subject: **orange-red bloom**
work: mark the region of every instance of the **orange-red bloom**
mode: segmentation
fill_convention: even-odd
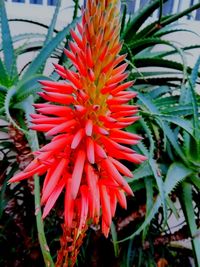
[[[119,19],[119,8],[117,0],[88,0],[87,5],[82,14],[82,22],[77,25],[77,31],[71,30],[73,41],[69,41],[69,50],[65,49],[65,53],[72,63],[75,69],[68,69],[55,63],[56,72],[63,78],[63,82],[41,81],[44,90],[39,95],[49,102],[42,104],[35,104],[38,114],[32,114],[33,130],[45,132],[47,136],[52,136],[52,141],[35,153],[36,157],[23,172],[14,176],[9,182],[15,182],[30,177],[35,174],[46,174],[42,191],[42,202],[44,206],[43,217],[47,216],[61,193],[64,189],[65,195],[64,212],[65,224],[70,228],[75,212],[80,219],[79,225],[80,231],[84,226],[88,218],[97,224],[102,210],[102,231],[107,237],[110,227],[112,218],[115,213],[117,201],[124,208],[126,208],[126,200],[125,193],[131,195],[132,191],[123,176],[132,177],[132,172],[119,160],[126,160],[138,164],[147,159],[125,145],[136,145],[141,138],[135,134],[129,133],[122,130],[140,118],[135,114],[139,111],[136,106],[128,105],[129,100],[136,96],[135,92],[125,90],[133,85],[133,81],[123,82],[128,76],[127,63],[122,63],[127,55],[119,55],[122,45],[119,39],[120,26]]]

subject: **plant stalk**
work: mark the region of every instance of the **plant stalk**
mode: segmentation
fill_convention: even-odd
[[[34,175],[34,192],[35,212],[36,220],[38,236],[40,246],[43,257],[45,264],[46,267],[54,267],[54,263],[52,259],[46,239],[44,229],[44,225],[42,217],[41,205],[40,198],[40,184],[38,175]],[[32,105],[33,103],[33,97],[29,96],[23,104],[23,108],[25,112],[25,114],[28,126],[30,126],[30,115],[31,113],[35,113],[35,111]],[[36,131],[30,130],[26,136],[27,139],[30,147],[33,152],[39,149],[39,144]]]

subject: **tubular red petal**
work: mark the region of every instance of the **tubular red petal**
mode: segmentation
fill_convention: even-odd
[[[49,107],[52,105],[48,103],[37,103],[39,104],[34,104],[32,105],[36,108],[43,108],[46,107],[44,108]]]
[[[100,145],[95,142],[94,145],[95,152],[96,156],[102,159],[108,158],[107,157],[107,155],[105,151]]]
[[[109,158],[111,161],[115,166],[118,170],[120,172],[124,175],[128,177],[131,177],[132,179],[133,175],[132,172],[125,166],[121,163],[115,159],[110,157]]]
[[[76,149],[78,147],[84,136],[84,134],[85,134],[83,129],[79,129],[81,130],[77,131],[77,133],[75,134],[71,144],[71,148],[74,149]]]
[[[71,85],[67,83],[63,83],[51,81],[39,81],[44,87],[43,86],[43,90],[48,90],[45,88],[49,88],[49,91],[51,87],[52,89],[52,90],[64,93],[71,93],[75,90],[74,89]]]
[[[104,116],[100,115],[99,118],[99,120],[105,123],[107,122],[109,123],[112,122],[110,123],[115,123],[117,120],[109,116]]]
[[[69,44],[68,42],[71,52],[72,51],[74,55],[78,52],[80,52],[81,51],[79,47],[74,43],[70,41],[69,40]]]
[[[122,208],[127,209],[127,204],[126,197],[123,191],[121,190],[116,190],[116,195],[120,205],[121,205]]]
[[[83,49],[83,44],[81,40],[77,35],[74,30],[72,30],[71,28],[70,33],[72,37],[79,47],[79,48]]]
[[[104,122],[104,126],[108,128],[115,129],[121,129],[125,128],[130,125],[131,125],[131,122],[125,122],[127,123],[123,122],[116,122],[114,123]]]
[[[94,64],[93,60],[92,55],[91,49],[89,43],[87,43],[86,48],[86,52],[87,64],[89,68],[93,68]]]
[[[118,97],[120,97],[118,96],[131,99],[137,96],[137,92],[129,91],[121,91],[116,94],[114,95]]]
[[[87,138],[86,144],[86,148],[88,161],[92,164],[96,163],[95,162],[94,147],[94,143],[92,139],[91,138]]]
[[[123,146],[119,144],[107,137],[102,136],[100,139],[102,143],[103,143],[107,150],[123,151],[127,153],[133,153],[133,150],[132,149],[125,146]]]
[[[139,141],[135,140],[128,139],[118,138],[112,138],[112,140],[118,143],[123,144],[134,145],[138,144]]]
[[[122,43],[117,43],[110,51],[112,54],[118,54],[120,51],[122,47]],[[112,34],[112,33],[111,33]],[[112,36],[112,35],[111,36]]]
[[[123,54],[125,55],[121,55],[116,58],[114,62],[114,67],[115,67],[123,61],[124,61],[127,55],[128,54]]]
[[[109,99],[106,101],[108,105],[112,105],[125,104],[129,101],[129,99],[120,97],[115,97],[110,99]]]
[[[94,73],[92,69],[88,69],[88,76],[91,82],[94,82],[95,81],[95,77]]]
[[[135,117],[127,117],[125,118],[121,117],[123,118],[118,118],[118,122],[126,123],[130,123],[131,124],[140,119],[142,117],[138,116],[133,116]]]
[[[65,183],[64,179],[60,181],[51,194],[48,199],[46,203],[44,208],[42,217],[43,219],[48,215],[50,211],[53,207],[55,203],[60,195],[65,185]]]
[[[58,183],[60,179],[64,173],[64,171],[68,163],[69,162],[65,159],[61,159],[58,163],[56,167],[49,178],[43,191],[42,198],[42,203],[45,203],[50,196],[53,191]]]
[[[86,123],[85,128],[85,132],[87,136],[91,136],[92,134],[93,128],[93,124],[92,120],[87,120]]]
[[[86,67],[82,61],[81,60],[79,55],[78,54],[77,52],[76,55],[76,61],[80,74],[85,77],[86,75],[87,77],[87,71]]]
[[[67,57],[74,63],[76,63],[76,59],[73,53],[68,50],[65,48],[64,47],[64,52]]]
[[[74,97],[71,95],[57,93],[51,92],[46,92],[44,93],[38,93],[40,96],[46,100],[53,102],[57,102],[61,104],[70,104],[74,102]]]
[[[111,91],[117,87],[118,83],[114,83],[116,84],[112,84],[104,86],[101,90],[101,93],[104,94],[110,93]]]
[[[100,200],[98,184],[97,185],[98,179],[97,174],[95,173],[93,168],[90,164],[86,163],[85,170],[86,174],[86,178],[89,189],[91,195],[92,203],[92,208],[91,206],[93,216],[95,216],[99,217],[100,213]]]
[[[84,228],[85,226],[88,214],[89,197],[89,194],[88,187],[84,185],[80,187],[81,197],[81,211],[79,227],[80,230]]]
[[[47,169],[47,167],[43,165],[41,165],[37,167],[31,171],[27,172],[29,171],[25,172],[21,172],[17,174],[9,180],[9,183],[18,182],[27,178],[31,177],[36,174],[40,173],[44,173]]]
[[[129,116],[134,115],[139,111],[136,109],[134,110],[126,111],[122,111],[116,112],[111,114],[113,118],[116,118],[117,119],[124,116]]]
[[[67,77],[66,73],[57,69],[55,69],[55,70],[60,77],[64,79],[67,79]]]
[[[125,63],[121,65],[116,68],[112,71],[112,75],[114,75],[112,76],[123,73],[126,69],[128,65],[128,63]]]
[[[137,108],[131,105],[110,105],[109,108],[112,112],[127,111],[135,111],[136,109]]]
[[[107,191],[106,186],[102,185],[99,186],[100,190],[100,195],[102,207],[102,213],[103,219],[108,227],[110,227],[112,219],[110,203],[110,198]]]
[[[70,107],[62,106],[50,105],[52,106],[39,108],[38,107],[37,111],[43,114],[49,114],[57,116],[65,116],[69,118],[69,117],[73,117],[74,115],[73,111]]]
[[[57,124],[62,123],[66,121],[66,120],[65,116],[64,118],[60,117],[61,118],[55,118],[48,117],[44,118],[32,119],[31,122],[35,124]]]
[[[80,105],[74,105],[75,112],[76,110],[80,115],[84,115],[87,111],[87,110],[84,106]]]
[[[103,61],[105,57],[108,52],[109,47],[109,43],[108,41],[105,47],[102,51],[99,57],[99,60],[102,61]]]
[[[83,29],[80,23],[77,23],[77,28],[79,32],[80,36],[81,35],[83,34]]]
[[[136,153],[127,153],[123,151],[119,151],[117,155],[113,153],[110,151],[109,151],[111,155],[117,158],[122,159],[123,159],[127,160],[136,164],[140,164],[144,161],[147,160],[147,157],[144,156]]]
[[[105,74],[110,70],[113,68],[114,64],[114,60],[113,60],[107,64],[102,70],[101,72],[105,73]]]
[[[51,136],[62,132],[66,132],[70,130],[70,128],[76,125],[77,124],[76,120],[71,120],[69,121],[68,121],[54,127],[46,133],[47,136]]]
[[[50,158],[51,158],[51,157],[53,153],[53,151],[49,151],[51,152],[44,152],[37,156],[37,158],[36,158],[32,161],[31,162],[23,171],[24,172],[28,172],[33,170],[42,165],[40,164],[42,163]]]
[[[124,138],[136,140],[142,140],[143,138],[135,134],[120,130],[111,130],[110,132],[110,136],[113,137],[120,138]]]
[[[77,99],[80,103],[81,101],[85,102],[89,99],[89,95],[85,92],[81,90],[78,90],[77,93]]]
[[[71,94],[74,90],[73,86],[69,86],[71,87],[67,87],[60,89],[62,88],[57,87],[59,88],[47,87],[43,87],[42,89],[47,92],[52,92],[64,94]]]
[[[112,76],[108,81],[106,84],[107,85],[113,84],[121,82],[127,78],[128,77],[128,73],[126,71],[125,73],[118,75]]]
[[[102,170],[107,171],[105,172],[109,174],[107,175],[111,175],[111,176],[114,180],[115,181],[120,185],[126,184],[125,183],[125,181],[117,170],[116,168],[110,160],[109,158],[102,160],[101,165]]]
[[[110,225],[109,227],[106,222],[105,223],[104,218],[102,218],[102,232],[106,238],[108,237],[110,229]]]
[[[71,228],[72,223],[73,219],[74,211],[74,200],[72,198],[71,193],[71,189],[72,179],[68,178],[66,184],[65,201],[64,213],[65,223],[67,227]]]
[[[105,135],[109,135],[109,132],[105,129],[97,125],[94,125],[93,129],[94,127],[94,132],[98,134]]]
[[[99,50],[102,44],[103,39],[104,31],[103,29],[100,29],[96,39],[96,51],[100,51]]]
[[[56,140],[53,140],[49,143],[41,148],[40,151],[47,151],[51,152],[52,151],[54,152],[63,148],[65,148],[65,147],[69,142],[70,136],[67,134],[63,136]]]
[[[75,199],[77,196],[79,189],[83,173],[83,170],[85,162],[85,158],[86,156],[84,151],[83,150],[79,150],[77,154],[72,175],[72,190],[71,194],[73,199]]]
[[[40,125],[35,125],[30,127],[30,129],[38,131],[46,132],[50,130],[56,126],[56,124],[38,124]]]
[[[76,88],[81,89],[82,87],[82,85],[80,81],[74,74],[72,71],[66,70],[67,79],[71,81],[75,86]]]
[[[117,204],[117,200],[116,195],[114,190],[110,190],[110,199],[111,209],[111,213],[112,217],[114,217],[116,210]]]
[[[128,88],[129,88],[135,83],[133,81],[129,81],[129,82],[124,83],[120,85],[114,89],[110,92],[112,95],[115,95],[120,92],[127,89]]]
[[[64,67],[61,65],[54,63],[53,62],[54,67],[58,70],[64,73],[65,73],[66,70],[65,67]]]
[[[120,174],[116,168],[113,164],[109,159],[104,159],[103,161],[102,159],[101,166],[112,178],[113,179],[129,194],[133,195],[132,191],[128,184],[127,183]]]

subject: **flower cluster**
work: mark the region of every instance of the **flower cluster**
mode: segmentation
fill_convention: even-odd
[[[48,102],[41,104],[34,104],[38,114],[32,114],[32,129],[43,132],[52,138],[50,142],[35,153],[35,159],[28,165],[24,171],[14,176],[9,182],[14,182],[22,180],[37,174],[41,175],[46,173],[43,185],[41,202],[44,206],[43,217],[47,216],[60,195],[64,190],[64,217],[66,226],[71,227],[74,214],[78,214],[80,231],[84,227],[88,219],[97,224],[102,210],[102,231],[107,237],[111,224],[111,220],[115,213],[117,202],[126,209],[126,194],[133,195],[132,191],[123,176],[132,177],[132,173],[120,160],[128,161],[138,164],[145,160],[144,156],[137,154],[130,146],[138,143],[141,138],[138,135],[121,130],[140,118],[136,115],[139,107],[128,104],[129,100],[135,97],[136,93],[132,91],[125,91],[134,83],[130,81],[123,82],[128,78],[127,65],[124,61],[127,55],[119,55],[122,45],[119,38],[120,29],[119,12],[119,4],[117,0],[88,0],[86,6],[82,11],[82,22],[77,24],[77,31],[71,30],[72,41],[69,42],[69,48],[64,51],[73,64],[74,69],[68,69],[55,63],[55,69],[63,80],[62,82],[42,81],[43,91],[39,95]]]

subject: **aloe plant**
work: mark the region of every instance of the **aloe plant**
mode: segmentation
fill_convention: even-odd
[[[30,108],[37,97],[36,93],[41,89],[37,80],[48,79],[50,78],[45,77],[44,70],[47,61],[59,45],[64,44],[63,42],[68,34],[70,29],[75,25],[76,19],[74,20],[62,30],[54,35],[56,22],[61,4],[61,0],[58,1],[55,10],[51,23],[48,28],[47,34],[44,36],[40,34],[22,34],[12,37],[11,34],[5,6],[4,0],[0,0],[0,13],[2,41],[0,46],[3,56],[0,60],[0,116],[5,119],[5,117],[10,126],[7,128],[3,127],[4,130],[11,134],[11,127],[16,128],[14,144],[17,145],[17,137],[23,144],[18,144],[22,152],[24,148],[24,141],[25,142],[29,143],[30,154],[38,148],[38,142],[36,134],[32,131],[28,131],[27,129],[30,119],[29,114],[35,112]],[[54,266],[48,247],[44,232],[44,225],[41,217],[40,198],[40,185],[38,179],[35,177],[35,187],[34,191],[37,227],[39,240],[44,260],[46,266]],[[1,215],[10,201],[8,196],[16,193],[19,188],[14,189],[6,188],[7,179],[16,169],[16,163],[13,163],[13,159],[7,157],[6,153],[2,161],[8,162],[8,164],[4,164],[6,173],[6,168],[10,169],[11,168],[6,179],[3,179],[3,189],[1,193],[1,200],[5,198],[4,203],[1,204]],[[17,60],[20,55],[30,51],[34,51],[39,50],[34,60],[28,64],[22,67],[22,71],[17,69]],[[6,145],[10,140],[9,136],[6,142],[1,142],[1,151],[3,154],[6,149],[12,149]],[[24,41],[25,43],[21,46],[14,48],[14,44],[19,41]],[[39,43],[31,40],[38,37],[42,38]],[[75,9],[77,13],[77,2]],[[24,140],[22,140],[22,136],[24,133]],[[54,74],[54,79],[58,78]],[[7,198],[6,195],[6,190],[8,191]],[[29,42],[25,42],[28,38]],[[26,118],[25,123],[24,122],[24,117]],[[12,163],[9,164],[10,159]],[[76,16],[75,12],[74,19]]]
[[[178,19],[199,8],[199,3],[175,15],[162,16],[163,4],[168,1],[152,0],[138,12],[130,16],[126,14],[126,9],[122,15],[122,24],[121,35],[124,42],[122,53],[127,53],[127,60],[130,65],[130,79],[134,79],[135,83],[132,89],[138,93],[138,98],[137,102],[140,107],[140,113],[143,118],[128,131],[140,132],[144,138],[140,145],[134,147],[135,150],[147,156],[149,160],[134,171],[134,179],[127,179],[137,198],[129,199],[128,212],[123,212],[119,209],[111,228],[112,240],[102,240],[97,229],[91,227],[90,233],[81,250],[78,261],[79,266],[84,266],[86,261],[89,266],[93,266],[92,262],[97,261],[104,266],[160,266],[161,262],[167,266],[179,266],[185,261],[190,267],[188,258],[193,256],[196,266],[200,266],[200,249],[198,224],[200,219],[200,207],[199,198],[200,182],[199,178],[200,164],[200,156],[199,95],[196,90],[196,86],[199,82],[199,58],[193,69],[188,67],[186,63],[186,52],[199,48],[199,44],[181,48],[165,38],[168,34],[183,32],[187,35],[191,33],[178,24]],[[59,1],[47,35],[27,34],[11,36],[3,0],[0,0],[1,28],[4,34],[0,48],[5,56],[0,61],[0,115],[5,119],[4,114],[6,114],[7,121],[23,132],[29,141],[32,150],[36,149],[38,145],[37,135],[26,129],[30,119],[31,103],[37,101],[34,93],[41,89],[37,81],[46,78],[44,74],[44,67],[49,57],[57,57],[61,61],[65,60],[58,47],[66,45],[63,41],[75,23],[79,4],[75,0],[74,21],[58,33],[54,28],[59,8]],[[5,198],[6,194],[10,196],[24,194],[17,188],[6,187],[6,182],[18,168],[17,164],[13,162],[12,154],[5,154],[15,148],[8,137],[1,145],[1,150],[3,154],[2,169],[8,170],[8,162],[12,162],[11,169],[5,177],[0,196],[0,214],[5,213],[5,208],[9,199]],[[28,51],[35,51],[39,52],[34,60],[22,69],[24,71],[18,71],[16,65],[17,56]],[[183,224],[177,232],[173,233],[168,220],[171,216],[179,218],[180,208],[183,212]],[[58,228],[58,222],[52,214],[45,231],[54,236]],[[181,247],[180,243],[172,244],[172,240],[179,240],[189,237],[192,243],[192,249]],[[159,10],[159,16],[157,20],[149,23],[148,19],[155,10]],[[12,45],[27,38],[29,42],[15,49]],[[46,263],[52,258],[48,254],[48,247],[45,247],[43,252]],[[39,203],[39,185],[36,179],[36,208]],[[179,61],[170,60],[168,56],[179,56]],[[49,246],[56,251],[56,239]],[[156,52],[155,47],[162,44],[162,49]],[[40,41],[35,43],[31,41],[39,37]],[[41,230],[43,239],[43,226],[40,221]],[[41,143],[45,143],[45,139],[41,136]],[[50,79],[57,79],[54,73]],[[7,126],[0,129],[7,132]],[[42,245],[46,244],[46,241],[42,240]],[[156,71],[149,69],[156,67]],[[20,114],[15,116],[16,111]],[[26,119],[24,124],[24,114]]]
[[[146,202],[145,206],[146,212],[145,218],[141,219],[140,223],[131,230],[129,229],[129,234],[123,235],[119,234],[118,239],[114,238],[114,243],[126,247],[128,241],[128,251],[122,266],[130,266],[135,263],[138,266],[154,266],[157,262],[153,255],[144,261],[140,261],[146,255],[144,248],[137,251],[133,244],[138,244],[139,235],[143,243],[152,232],[152,228],[156,221],[160,228],[156,233],[164,234],[168,226],[168,219],[171,211],[177,218],[179,211],[177,207],[173,202],[171,197],[175,194],[177,202],[181,204],[184,214],[183,216],[188,233],[185,238],[191,237],[194,258],[197,266],[200,266],[199,251],[200,245],[198,235],[198,227],[199,217],[198,213],[193,210],[199,206],[199,202],[193,202],[193,193],[199,190],[199,174],[200,170],[199,145],[199,132],[200,128],[199,121],[199,97],[195,87],[199,82],[199,71],[200,59],[198,59],[196,64],[193,69],[189,68],[186,64],[186,56],[184,51],[199,47],[199,45],[181,48],[176,46],[172,41],[166,41],[165,36],[170,33],[184,31],[186,35],[188,31],[178,25],[178,23],[170,25],[183,16],[196,9],[200,8],[200,4],[197,4],[178,14],[166,16],[162,16],[162,1],[152,1],[136,14],[135,13],[125,26],[122,31],[122,36],[125,40],[124,45],[124,50],[128,55],[128,59],[132,64],[131,74],[136,80],[133,90],[138,92],[138,104],[141,108],[141,114],[142,118],[137,125],[133,129],[133,131],[137,130],[142,132],[144,136],[143,143],[137,146],[136,149],[145,154],[149,159],[148,163],[145,163],[134,172],[134,178],[129,182],[134,190],[139,192],[146,191]],[[143,26],[146,19],[159,7],[160,13],[160,17],[154,22]],[[167,59],[167,55],[179,55],[181,62]],[[160,52],[155,52],[154,47],[159,44],[164,45]],[[157,67],[156,71],[149,71],[149,67]],[[130,258],[133,253],[140,253],[140,258],[138,255]],[[170,51],[164,50],[166,46],[172,47]],[[157,215],[163,218],[159,224]],[[132,220],[127,216],[128,220]]]

